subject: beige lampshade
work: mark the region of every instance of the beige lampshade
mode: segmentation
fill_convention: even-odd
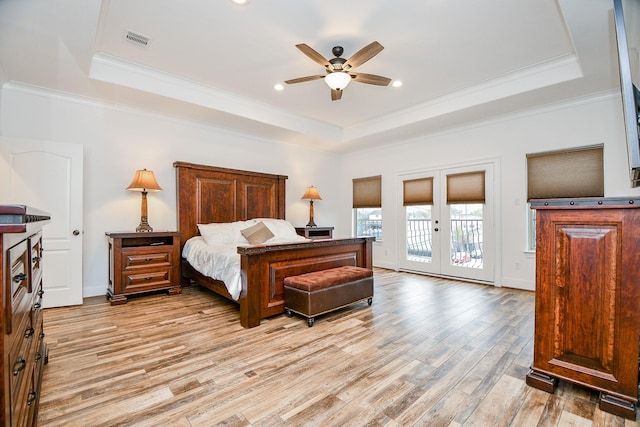
[[[135,191],[161,191],[162,189],[157,182],[154,175],[154,172],[144,169],[142,170],[137,170],[135,175],[130,185],[125,189]]]
[[[306,190],[304,194],[301,198],[301,199],[310,200],[322,200],[322,199],[319,194],[317,187],[313,186],[309,186]]]

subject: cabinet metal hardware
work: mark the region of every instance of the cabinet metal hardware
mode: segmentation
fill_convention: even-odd
[[[23,358],[21,357],[17,359],[14,365],[14,368],[13,375],[16,376],[21,372],[19,371],[23,370],[26,366],[26,360]],[[15,365],[18,365],[16,368]]]
[[[34,334],[35,330],[33,327],[29,327],[25,329],[25,332],[24,337],[27,338],[31,337]]]
[[[26,273],[21,273],[13,277],[13,281],[17,283],[22,282],[20,281],[26,280],[28,276],[27,275]]]
[[[30,406],[35,400],[36,402],[37,395],[36,391],[32,390],[29,391],[29,396],[27,401],[27,405]]]
[[[37,256],[35,257],[33,257],[32,261],[33,263],[37,263],[37,262],[41,261],[41,258]]]
[[[35,303],[34,305],[34,309],[36,310],[41,308],[41,304],[39,303]]]

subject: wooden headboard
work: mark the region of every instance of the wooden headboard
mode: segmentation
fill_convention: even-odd
[[[177,213],[178,229],[181,233],[181,248],[188,239],[199,234],[197,224],[231,222],[256,218],[274,218],[285,219],[286,197],[286,176],[223,168],[177,161],[173,163],[176,170],[177,186]]]

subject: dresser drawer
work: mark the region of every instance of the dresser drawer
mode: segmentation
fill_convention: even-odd
[[[28,376],[32,368],[30,354],[29,354],[35,331],[31,324],[31,317],[26,317],[24,324],[16,325],[16,329],[13,334],[13,339],[9,353],[8,364],[10,391],[10,395],[13,401],[18,401],[25,390],[21,390],[25,383],[24,378]],[[19,334],[18,329],[23,330]]]
[[[122,250],[122,265],[123,271],[132,270],[143,268],[170,266],[171,260],[171,252],[168,250],[157,250],[150,251],[149,248],[142,247],[140,248],[126,248]]]
[[[162,268],[138,271],[134,273],[124,273],[122,280],[123,292],[132,293],[143,292],[169,286],[172,285],[171,268],[167,267],[168,268]]]
[[[41,312],[34,324],[35,332],[32,345],[30,358],[33,365],[34,374],[34,380],[35,384],[40,384],[40,378],[46,358],[46,345],[44,340],[45,336],[43,325],[43,317]]]
[[[32,292],[35,288],[40,282],[42,277],[42,255],[43,251],[42,246],[42,233],[38,232],[29,238],[28,240],[30,244],[30,258],[31,278],[29,291]]]
[[[28,300],[29,280],[27,242],[24,241],[8,250],[9,270],[8,268],[9,276],[6,285],[5,291],[10,303],[7,303],[5,309],[5,320],[6,324],[5,329],[5,334],[11,334],[16,325],[21,323],[23,317],[28,315],[31,308]]]

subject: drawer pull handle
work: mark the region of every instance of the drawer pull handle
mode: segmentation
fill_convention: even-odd
[[[37,263],[37,262],[41,261],[41,258],[37,256],[33,258],[32,261],[33,263]]]
[[[148,262],[152,262],[153,260],[153,258],[146,258],[145,261]]]
[[[34,334],[35,330],[33,327],[30,327],[26,328],[24,336],[26,338],[28,338]]]
[[[27,405],[30,406],[31,406],[32,403],[36,401],[37,397],[37,395],[36,391],[32,390],[29,391],[29,396],[27,401]]]
[[[38,292],[38,296],[42,296],[44,294],[44,290],[40,289]]]
[[[14,366],[14,368],[13,375],[16,376],[26,367],[26,361],[24,358],[20,357],[21,358],[18,358]],[[18,365],[16,368],[15,365]]]
[[[27,279],[27,274],[25,273],[21,273],[13,277],[13,281],[17,283],[21,282],[22,281]]]
[[[44,339],[45,335],[44,331],[43,333],[42,331],[39,335],[39,339],[41,340]]]
[[[37,352],[35,355],[35,361],[37,361],[41,359],[42,355],[42,353],[41,352]]]
[[[39,303],[35,303],[34,305],[34,309],[37,310],[41,308],[41,304]]]

